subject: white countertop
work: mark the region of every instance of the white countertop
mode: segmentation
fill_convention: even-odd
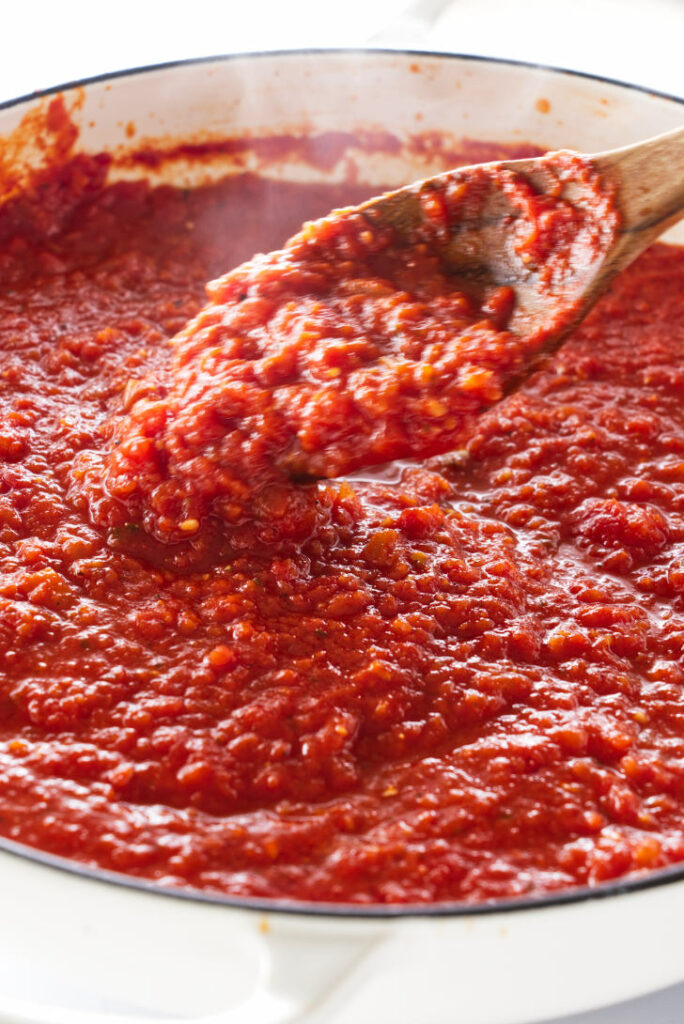
[[[340,19],[340,6],[325,0],[263,0],[246,4],[232,0],[196,0],[191,4],[170,0],[165,3],[122,0],[108,7],[81,0],[62,0],[56,3],[13,4],[11,12],[3,12],[3,32],[0,41],[0,101],[79,78],[128,67],[224,52],[315,46],[393,45],[505,57],[576,69],[641,84],[659,90],[684,96],[684,0],[502,0],[453,0],[440,5],[438,0],[423,0],[438,12],[427,26],[407,10],[407,0],[344,0],[345,19]],[[684,1019],[684,984],[653,995],[592,1013],[563,1018],[556,1024],[680,1024]],[[42,981],[10,964],[0,962],[0,991],[18,996],[30,988],[34,998],[39,997]],[[60,1001],[68,994],[45,982],[44,996],[50,993]],[[123,1008],[90,1004],[89,1009],[104,1011]],[[73,1005],[84,1004],[75,992]]]

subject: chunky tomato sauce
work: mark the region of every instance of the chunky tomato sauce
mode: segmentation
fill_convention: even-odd
[[[185,559],[187,541],[162,545],[127,515],[126,496],[103,492],[101,508],[84,482],[115,442],[111,425],[150,378],[163,379],[174,356],[167,343],[204,304],[204,282],[259,251],[275,248],[306,219],[365,197],[362,187],[278,184],[247,174],[189,192],[130,183],[105,185],[106,161],[77,159],[47,178],[29,200],[14,199],[0,214],[0,833],[70,858],[162,882],[244,895],[358,903],[496,899],[566,889],[684,860],[684,606],[684,251],[656,245],[626,273],[559,353],[523,389],[481,417],[457,451],[430,463],[398,463],[332,481],[258,491],[252,518],[241,510],[225,548],[222,534]],[[465,309],[469,329],[487,312]],[[276,519],[277,538],[264,534],[264,524]],[[111,528],[116,500],[125,512]],[[178,565],[159,552],[179,550]],[[322,350],[321,370],[336,366]]]
[[[304,227],[282,250],[256,257],[206,287],[211,303],[172,341],[173,353],[168,369],[131,382],[112,428],[113,445],[78,459],[75,478],[99,524],[141,528],[166,544],[190,537],[201,540],[172,553],[176,568],[209,561],[218,539],[217,518],[224,524],[224,557],[230,557],[230,538],[246,524],[259,541],[307,537],[315,526],[317,494],[307,503],[293,483],[297,478],[332,477],[399,458],[424,458],[453,448],[472,432],[477,416],[494,403],[539,353],[553,328],[567,324],[575,309],[561,300],[567,267],[600,259],[615,237],[618,216],[611,193],[585,159],[561,153],[553,158],[556,173],[587,182],[582,205],[562,198],[562,180],[554,175],[550,192],[539,193],[524,177],[497,163],[427,182],[409,197],[387,196],[382,206],[337,211]],[[537,267],[544,293],[554,290],[556,315],[523,333],[505,330],[516,301],[513,288],[490,285],[477,299],[458,288],[450,255],[452,238],[463,255],[469,243],[461,241],[503,202],[499,232],[508,231],[522,271]],[[396,198],[402,203],[401,227],[388,209]],[[170,555],[157,547],[158,561]]]

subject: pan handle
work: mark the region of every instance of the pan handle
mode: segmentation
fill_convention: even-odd
[[[374,976],[397,937],[398,920],[328,919],[313,930],[292,925],[292,919],[273,917],[271,927],[265,936],[268,963],[264,987],[255,990],[248,1003],[200,1024],[331,1024],[348,1019],[344,1012],[351,990],[358,995],[364,978]]]
[[[324,1024],[334,1024],[343,1011],[347,993],[358,989],[364,977],[373,975],[380,965],[378,959],[385,956],[397,922],[362,920],[328,920],[319,928],[297,927],[290,918],[283,921],[274,917],[263,937],[262,964],[255,986],[243,1001],[229,1009],[193,1017],[161,1017],[156,1014],[126,1013],[102,1013],[28,1002],[23,1000],[3,999],[0,1003],[0,1024]]]

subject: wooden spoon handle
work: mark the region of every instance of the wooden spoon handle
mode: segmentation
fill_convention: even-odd
[[[684,216],[684,128],[680,128],[641,143],[595,155],[593,161],[601,173],[618,186],[617,199],[622,218],[621,230],[624,234],[619,254],[620,265],[625,265],[669,226]]]

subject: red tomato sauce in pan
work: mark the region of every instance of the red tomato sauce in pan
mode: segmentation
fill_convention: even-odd
[[[210,302],[173,340],[169,367],[128,383],[106,447],[78,458],[74,478],[98,524],[114,526],[118,546],[142,555],[145,540],[134,533],[141,528],[162,544],[147,544],[147,558],[187,570],[215,562],[219,537],[223,540],[222,557],[231,559],[239,548],[310,537],[320,510],[317,492],[296,487],[297,480],[334,477],[399,458],[423,459],[453,449],[471,433],[477,419],[539,355],[553,330],[572,322],[572,301],[561,301],[568,267],[599,260],[615,238],[618,216],[612,193],[586,159],[570,154],[556,154],[552,188],[540,195],[528,180],[498,163],[454,173],[443,180],[428,182],[411,195],[411,223],[404,207],[399,227],[386,208],[398,197],[386,196],[380,208],[341,210],[308,224],[280,250],[256,257],[206,286]],[[460,288],[448,252],[453,235],[462,254],[464,233],[494,215],[493,204],[500,204],[499,233],[507,225],[517,262],[527,270],[537,267],[544,296],[553,288],[555,311],[523,333],[506,330],[516,300],[512,287],[488,285],[477,298]],[[568,202],[561,195],[563,176],[585,184],[583,201]]]
[[[304,220],[366,197],[362,186],[293,185],[242,175],[192,191],[105,182],[106,161],[76,159],[45,180],[30,200],[14,199],[0,211],[0,831],[1,835],[81,862],[161,882],[238,895],[356,903],[482,901],[553,892],[684,861],[684,250],[656,245],[625,273],[561,350],[522,389],[479,418],[456,451],[431,462],[399,463],[333,480],[255,493],[253,519],[241,512],[228,550],[209,544],[203,564],[170,565],[135,522],[102,525],[83,479],[112,442],[110,424],[149,375],[164,377],[173,353],[167,343],[205,303],[204,283],[259,251],[278,247]],[[296,526],[273,542],[256,527],[277,517]]]

